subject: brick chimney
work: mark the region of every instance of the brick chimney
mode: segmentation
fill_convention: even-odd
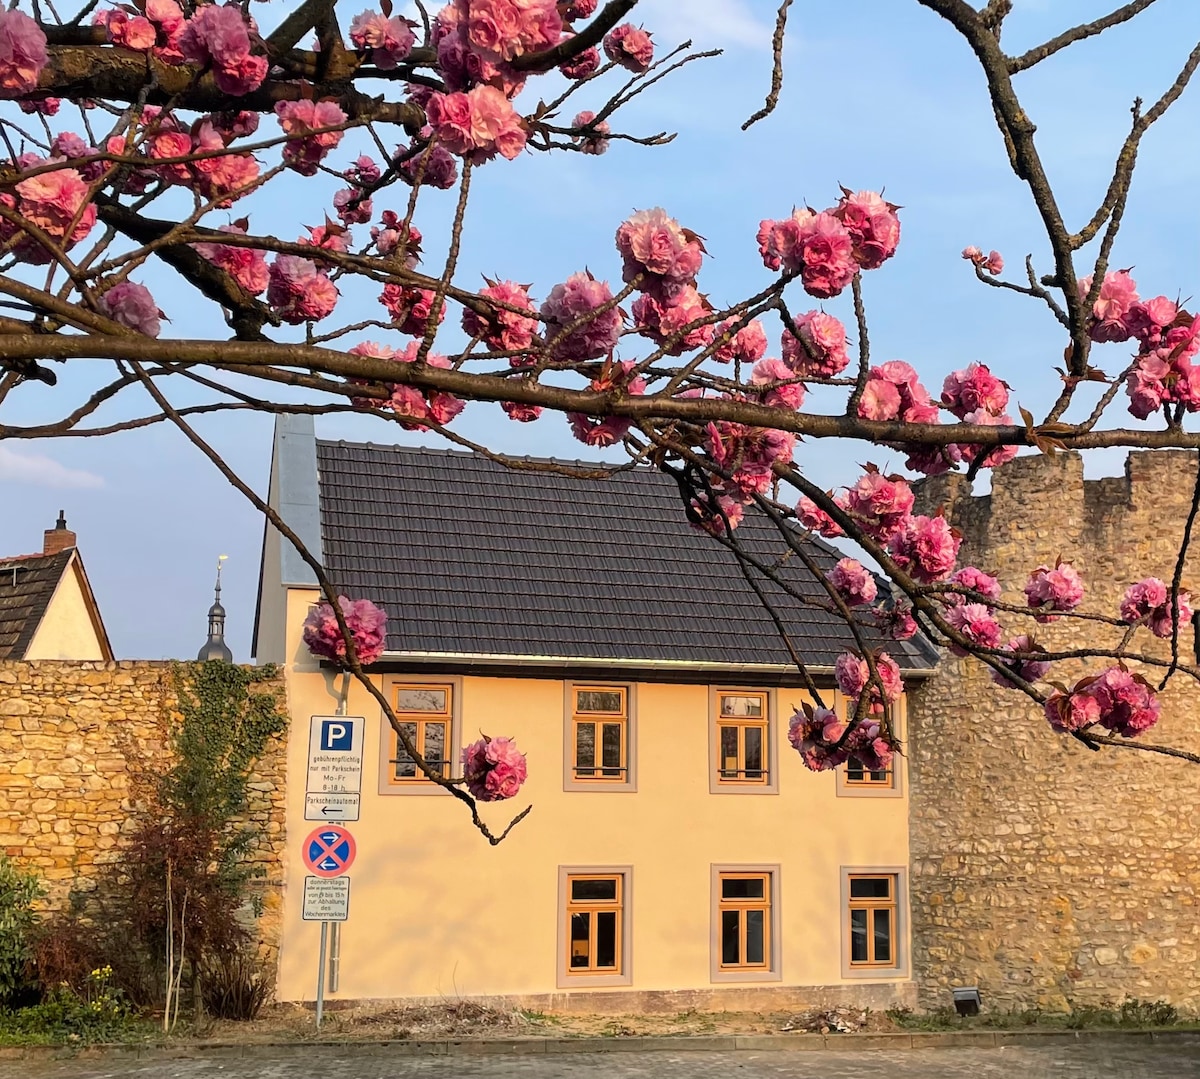
[[[76,546],[77,535],[67,528],[64,511],[60,511],[55,528],[44,532],[44,542],[43,555],[52,555]]]

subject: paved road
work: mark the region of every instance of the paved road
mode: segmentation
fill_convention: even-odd
[[[915,1049],[898,1051],[716,1052],[627,1051],[581,1055],[419,1057],[382,1051],[378,1055],[316,1047],[306,1053],[287,1051],[273,1057],[123,1060],[118,1057],[70,1061],[0,1061],[0,1079],[1052,1079],[1185,1079],[1200,1075],[1200,1042],[1200,1038],[1138,1046],[1098,1043],[1034,1047]]]

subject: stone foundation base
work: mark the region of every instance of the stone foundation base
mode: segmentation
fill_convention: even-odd
[[[784,986],[674,990],[648,990],[580,991],[500,996],[474,996],[461,999],[501,1008],[514,1008],[546,1014],[675,1014],[683,1012],[770,1012],[799,1011],[847,1006],[868,1008],[879,1011],[894,1007],[916,1007],[917,989],[913,981],[826,986]],[[444,996],[371,1001],[335,999],[324,1002],[327,1010],[348,1009],[366,1004],[404,1006],[434,1006],[448,1003]]]

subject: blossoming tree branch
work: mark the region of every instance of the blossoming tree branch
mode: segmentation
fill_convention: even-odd
[[[1140,142],[1184,91],[1200,60],[1197,44],[1158,99],[1134,104],[1130,129],[1092,216],[1077,222],[1064,217],[1018,91],[1020,75],[1098,33],[1117,33],[1156,0],[1135,0],[1015,56],[1002,43],[1011,1],[912,0],[952,26],[978,61],[1013,172],[1023,182],[1043,224],[1051,259],[1013,269],[965,236],[964,271],[1041,306],[1062,332],[1061,391],[1044,416],[1019,408],[1002,371],[974,361],[926,386],[910,364],[872,352],[861,280],[898,255],[900,209],[876,191],[829,187],[825,206],[766,206],[755,237],[763,271],[742,298],[704,294],[704,221],[677,222],[668,208],[645,208],[613,223],[614,249],[592,252],[566,280],[465,282],[457,271],[473,172],[534,154],[603,154],[616,139],[654,148],[672,135],[623,129],[625,104],[706,53],[665,45],[638,22],[633,0],[457,0],[404,17],[386,0],[364,11],[330,0],[303,0],[282,13],[247,2],[90,1],[74,13],[23,0],[0,14],[0,195],[0,409],[32,380],[54,383],[61,364],[106,360],[109,376],[50,423],[0,426],[0,438],[103,435],[163,421],[173,423],[298,547],[326,593],[304,627],[308,647],[371,691],[419,768],[468,804],[475,823],[495,842],[475,803],[512,798],[526,776],[524,756],[497,731],[465,750],[461,775],[447,778],[423,761],[365,668],[384,650],[386,616],[366,596],[344,597],[292,531],[193,428],[192,415],[227,411],[357,411],[493,455],[458,417],[468,401],[491,403],[514,423],[564,423],[588,447],[621,446],[679,482],[681,516],[733,550],[744,572],[788,585],[742,547],[737,528],[748,508],[768,516],[790,549],[810,567],[819,536],[855,550],[825,576],[823,607],[844,617],[860,647],[838,659],[836,683],[851,705],[840,717],[793,649],[813,699],[791,719],[790,739],[809,769],[834,768],[853,757],[869,770],[885,769],[899,748],[892,713],[903,687],[896,662],[872,641],[917,633],[988,666],[997,684],[1033,699],[1053,728],[1091,745],[1132,745],[1200,762],[1190,751],[1135,740],[1159,719],[1161,693],[1171,676],[1200,677],[1180,656],[1180,634],[1192,611],[1182,580],[1186,535],[1173,580],[1131,580],[1118,610],[1089,610],[1087,581],[1069,561],[1030,566],[1023,604],[1004,604],[996,578],[959,560],[960,538],[943,516],[916,513],[912,480],[956,470],[973,477],[1031,449],[1200,448],[1200,434],[1184,422],[1200,405],[1200,320],[1170,297],[1179,284],[1119,269],[1119,234]],[[805,476],[805,458],[831,437],[901,453],[906,471],[889,475],[870,465],[842,491],[823,491]],[[291,238],[254,228],[251,195],[315,179]],[[165,275],[222,329],[200,339],[164,333]],[[1039,644],[1040,625],[1070,619],[1111,628],[1111,640],[1082,651]],[[768,122],[783,85],[782,57],[790,0],[779,9],[766,104],[748,123]],[[425,250],[420,223],[435,199],[453,202],[453,226],[443,250]],[[101,424],[102,410],[135,394],[151,406],[136,418]],[[842,406],[829,413],[805,406],[811,386],[840,390]],[[205,405],[175,406],[170,391],[181,381],[212,394]],[[1092,363],[1094,342],[1124,345],[1121,368]],[[1085,658],[1091,669],[1067,681],[1057,672]]]

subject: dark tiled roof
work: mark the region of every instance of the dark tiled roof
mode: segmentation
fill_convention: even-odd
[[[23,658],[74,551],[70,548],[55,554],[26,556],[0,560],[0,659],[19,659]]]
[[[373,600],[389,612],[388,651],[594,659],[625,662],[673,660],[724,666],[790,663],[773,623],[726,548],[688,525],[674,481],[657,471],[641,467],[604,480],[584,480],[552,473],[512,470],[475,454],[317,441],[322,545],[327,569],[344,594]],[[800,603],[769,582],[763,582],[783,613],[793,640],[807,663],[828,667],[854,639],[837,616]],[[788,550],[766,516],[748,513],[737,534],[760,558],[783,561],[787,580],[805,596],[824,597],[822,586]],[[907,668],[929,668],[934,660],[917,645],[888,642],[888,650]],[[823,543],[813,543],[813,556],[825,569],[841,555]]]

